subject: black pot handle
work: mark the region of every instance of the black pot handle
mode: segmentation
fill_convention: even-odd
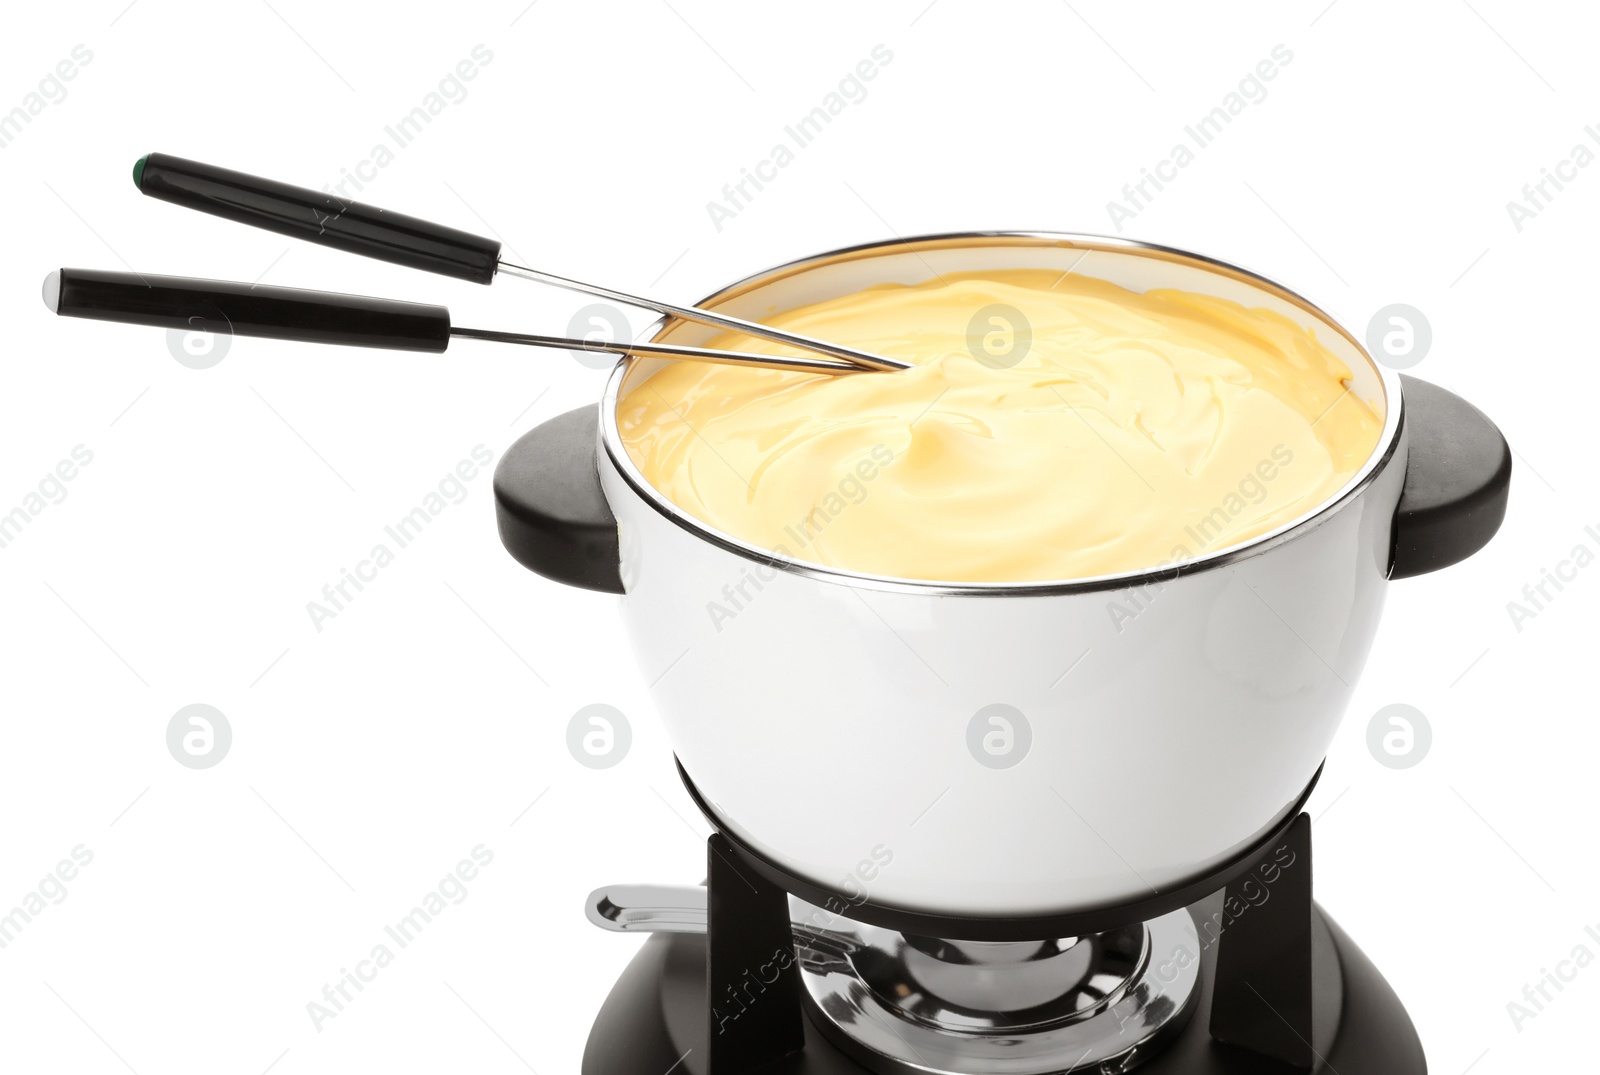
[[[496,468],[493,484],[499,533],[504,546],[517,561],[534,572],[561,583],[607,593],[623,594],[616,522],[601,488],[597,463],[598,405],[587,405],[548,420],[518,439],[504,454]]]
[[[1407,578],[1444,568],[1467,558],[1485,546],[1500,528],[1507,506],[1512,466],[1511,449],[1498,428],[1476,407],[1447,390],[1408,375],[1401,375],[1404,419],[1409,432],[1409,455],[1402,493],[1395,513],[1391,579]]]

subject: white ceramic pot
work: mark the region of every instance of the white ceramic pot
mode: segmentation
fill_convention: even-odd
[[[677,755],[719,826],[792,875],[879,905],[953,916],[1055,915],[1145,898],[1200,875],[1247,847],[1285,817],[1315,775],[1367,658],[1390,576],[1439,567],[1488,541],[1503,514],[1510,456],[1488,420],[1429,384],[1429,421],[1463,432],[1480,448],[1469,467],[1446,458],[1407,472],[1417,434],[1400,377],[1374,362],[1352,336],[1310,303],[1261,277],[1194,255],[1121,240],[1070,235],[997,233],[911,239],[841,251],[782,266],[739,283],[701,302],[750,319],[891,281],[911,284],[947,272],[1036,267],[1098,276],[1134,290],[1174,287],[1268,308],[1310,328],[1354,373],[1349,389],[1385,418],[1381,441],[1361,471],[1314,512],[1244,544],[1194,557],[1175,568],[1053,583],[950,584],[859,575],[777,555],[707,528],[653,491],[628,458],[614,421],[617,398],[659,366],[630,358],[615,368],[600,404],[595,456],[600,486],[616,524],[625,629]],[[534,569],[575,582],[555,555],[513,551]],[[669,323],[657,338],[702,343],[714,330]],[[515,484],[509,455],[496,486]],[[604,519],[588,535],[606,537]]]

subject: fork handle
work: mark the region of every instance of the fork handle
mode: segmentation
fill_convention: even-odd
[[[439,353],[446,351],[451,335],[450,315],[446,307],[377,298],[230,282],[65,268],[47,276],[44,288],[45,303],[59,315],[193,331],[321,343]]]
[[[491,283],[499,263],[501,242],[329,194],[161,153],[150,153],[134,164],[134,182],[142,194],[221,217],[344,251],[483,284]]]

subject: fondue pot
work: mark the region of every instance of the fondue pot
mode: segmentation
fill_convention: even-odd
[[[1195,254],[1111,237],[1011,232],[938,235],[859,246],[800,260],[748,277],[697,304],[750,320],[883,284],[913,284],[947,273],[1037,269],[1094,276],[1135,291],[1171,287],[1269,309],[1308,329],[1352,371],[1347,389],[1383,418],[1382,435],[1364,467],[1312,512],[1245,542],[1142,571],[1054,582],[952,583],[873,576],[807,562],[748,544],[686,514],[648,484],[629,457],[617,429],[617,400],[661,369],[662,360],[629,356],[613,368],[600,403],[553,418],[518,440],[497,466],[495,489],[502,542],[528,568],[563,583],[621,595],[622,620],[691,792],[716,828],[776,875],[888,911],[985,920],[1066,916],[1142,901],[1210,876],[1284,824],[1305,800],[1370,651],[1388,582],[1455,564],[1491,539],[1505,514],[1511,466],[1508,444],[1484,414],[1445,390],[1379,366],[1351,333],[1307,300],[1257,274]],[[718,329],[667,317],[654,335],[657,342],[705,344]]]
[[[1199,255],[1118,239],[1050,233],[966,233],[899,240],[826,253],[751,276],[690,307],[634,296],[501,261],[499,241],[200,162],[151,153],[133,169],[142,194],[328,246],[485,284],[510,274],[662,313],[652,342],[574,339],[455,326],[444,307],[245,284],[60,268],[46,277],[42,297],[55,314],[201,331],[442,353],[453,339],[621,353],[600,402],[548,420],[503,455],[493,480],[502,541],[525,566],[562,583],[617,594],[634,653],[669,731],[686,788],[711,823],[705,887],[605,886],[589,897],[588,919],[609,930],[654,932],[602,1007],[585,1054],[584,1075],[737,1075],[782,1069],[830,1075],[1052,1075],[1075,1071],[1216,1075],[1284,1069],[1422,1075],[1426,1059],[1403,1007],[1369,961],[1313,902],[1311,819],[1301,811],[1370,649],[1388,582],[1455,564],[1488,543],[1505,514],[1511,469],[1508,444],[1485,415],[1443,389],[1383,368],[1325,312],[1268,279]],[[1267,310],[1308,330],[1352,372],[1331,408],[1363,403],[1383,419],[1377,446],[1345,485],[1298,519],[1228,548],[1206,541],[1231,498],[1184,531],[1201,552],[1117,575],[1042,582],[946,582],[884,577],[817,565],[724,534],[673,505],[635,467],[618,431],[618,403],[673,361],[694,360],[887,377],[904,363],[758,323],[774,314],[882,286],[1011,269],[1096,277],[1135,292],[1173,288]],[[743,353],[703,347],[727,329],[787,344],[810,355]],[[1261,467],[1238,476],[1240,497],[1269,479],[1273,450],[1264,444]]]

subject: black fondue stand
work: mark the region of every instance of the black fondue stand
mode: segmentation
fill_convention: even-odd
[[[825,1038],[804,1010],[807,1002],[798,959],[773,960],[794,944],[787,894],[861,923],[918,936],[971,941],[1019,941],[1089,935],[1184,909],[1195,919],[1202,983],[1185,1027],[1152,1055],[1136,1057],[1140,1075],[1283,1075],[1306,1071],[1350,1075],[1425,1075],[1423,1047],[1402,1005],[1376,968],[1313,900],[1311,818],[1301,810],[1310,786],[1282,824],[1223,866],[1135,902],[1040,917],[954,917],[897,908],[825,888],[795,876],[723,829],[681,766],[684,785],[716,830],[707,842],[708,927],[705,934],[657,934],[647,941],[601,1008],[586,1049],[582,1075],[864,1075],[869,1071]],[[1402,376],[1412,454],[1396,519],[1393,578],[1425,573],[1466,558],[1492,538],[1505,514],[1511,466],[1510,449],[1493,424],[1472,405],[1430,383]],[[508,552],[534,572],[570,585],[622,594],[616,526],[597,481],[597,409],[590,405],[549,420],[514,443],[497,466],[494,485],[500,534]]]

